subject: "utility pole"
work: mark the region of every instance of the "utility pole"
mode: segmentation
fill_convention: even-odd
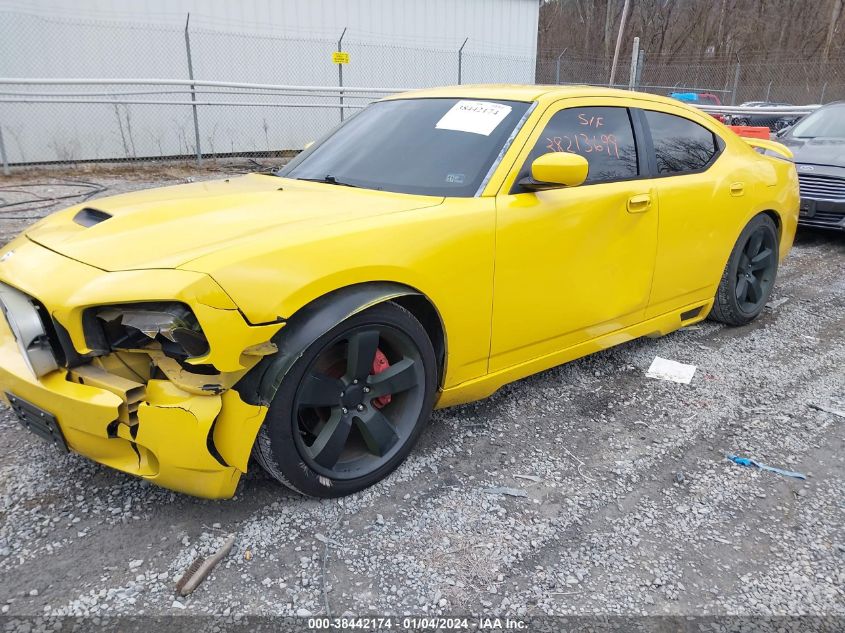
[[[609,86],[613,87],[615,79],[618,60],[620,50],[625,26],[630,5],[630,0],[625,0],[622,11],[612,64],[609,81]]]
[[[613,3],[613,0],[606,0],[604,34],[604,55],[605,59],[609,57],[610,51],[611,25],[611,15]]]
[[[828,62],[830,59],[830,52],[836,30],[836,26],[843,8],[843,0],[832,0],[832,12],[826,38],[822,56],[823,61]]]
[[[722,52],[723,46],[724,25],[725,21],[727,0],[721,0],[721,5],[717,30],[715,51],[717,54]]]

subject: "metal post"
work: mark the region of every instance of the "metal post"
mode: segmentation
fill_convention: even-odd
[[[202,155],[200,143],[200,135],[198,122],[197,107],[195,103],[192,106],[195,136],[196,154],[197,166],[202,165]],[[194,76],[192,64],[189,30],[190,13],[188,13],[185,28],[185,38],[189,79],[193,80]],[[191,94],[191,101],[196,102],[195,84],[190,84]]]
[[[733,87],[731,94],[731,105],[735,105],[739,80],[740,76],[741,64],[737,55],[737,63],[736,63]]]
[[[568,47],[563,49],[563,50],[558,56],[556,62],[556,85],[560,85],[560,71],[561,59],[568,49]]]
[[[770,90],[772,85],[772,81],[771,80],[768,84],[767,89],[765,100],[765,101],[769,101],[770,95]]]
[[[0,126],[0,157],[2,160],[2,165],[3,173],[6,177],[10,175],[10,170],[9,166],[2,133],[2,126]]]
[[[341,90],[339,91],[340,115],[340,121],[344,122],[344,109],[343,105],[344,101],[342,88],[343,86],[343,68],[344,64],[340,63],[338,64],[339,82],[339,87]],[[338,41],[337,50],[338,52],[342,52],[342,42],[348,27],[344,27],[343,31]]]
[[[644,66],[645,56],[645,50],[641,48],[638,56],[636,73],[635,82],[635,88],[637,88],[641,85],[642,81],[642,74]]]
[[[458,85],[461,85],[462,81],[462,52],[469,38],[467,37],[460,48],[458,52]]]
[[[824,98],[827,86],[828,86],[828,82],[825,82],[822,88],[822,89],[819,101],[820,104],[824,104]]]
[[[636,73],[639,56],[639,44],[640,40],[639,37],[634,37],[632,51],[630,66],[628,89],[633,91],[634,89],[636,78]]]

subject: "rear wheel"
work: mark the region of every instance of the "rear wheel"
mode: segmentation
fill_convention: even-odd
[[[281,482],[299,492],[313,496],[334,497],[353,493],[377,482],[395,469],[412,449],[427,421],[433,406],[437,382],[434,350],[423,327],[410,312],[393,303],[384,303],[350,317],[314,342],[288,372],[274,398],[256,442],[254,453],[264,469]]]
[[[776,278],[778,265],[778,234],[776,226],[769,216],[762,214],[752,219],[742,232],[732,252],[723,274],[710,315],[712,319],[731,325],[744,325],[755,319],[762,311],[769,297]]]

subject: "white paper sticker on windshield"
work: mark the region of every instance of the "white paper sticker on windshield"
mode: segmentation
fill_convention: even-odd
[[[492,102],[461,100],[454,105],[436,124],[436,129],[442,129],[466,132],[489,136],[492,132],[511,111],[511,106]]]

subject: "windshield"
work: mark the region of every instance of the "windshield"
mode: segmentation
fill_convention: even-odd
[[[822,137],[845,138],[845,102],[820,109],[810,114],[792,128],[791,136],[797,138],[811,138]]]
[[[530,104],[526,102],[466,100],[454,99],[408,99],[379,102],[371,105],[341,126],[321,142],[301,154],[278,173],[280,176],[395,192],[440,196],[470,197],[475,195],[483,180]]]

